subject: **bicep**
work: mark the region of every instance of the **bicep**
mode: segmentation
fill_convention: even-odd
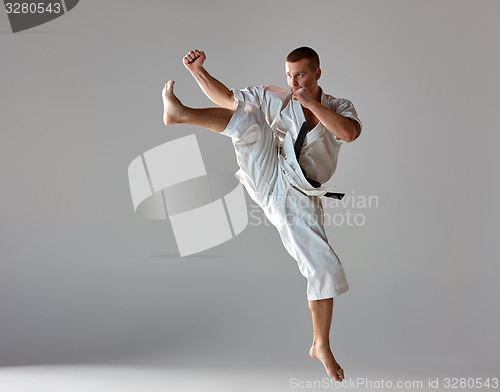
[[[227,92],[227,98],[225,98],[223,107],[227,109],[234,109],[235,95],[233,91],[232,90],[229,90],[228,94]]]

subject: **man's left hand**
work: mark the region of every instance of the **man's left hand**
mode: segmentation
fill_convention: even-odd
[[[297,100],[298,100],[303,107],[310,109],[311,105],[314,103],[314,99],[311,93],[304,87],[303,87],[294,92],[292,95],[292,99]]]

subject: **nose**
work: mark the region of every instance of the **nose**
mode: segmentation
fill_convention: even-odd
[[[292,76],[291,81],[291,82],[293,86],[297,86],[298,84],[297,78],[294,76]]]

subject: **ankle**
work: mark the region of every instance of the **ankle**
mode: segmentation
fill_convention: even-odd
[[[330,343],[328,339],[324,340],[320,339],[315,339],[314,341],[313,339],[312,347],[317,348],[328,347],[328,348],[330,347]]]
[[[190,115],[189,111],[192,110],[192,109],[181,104],[179,108],[178,107],[177,118],[177,122],[178,124],[182,124],[189,123]]]

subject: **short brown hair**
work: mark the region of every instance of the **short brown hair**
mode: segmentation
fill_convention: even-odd
[[[292,63],[297,62],[305,58],[308,60],[308,65],[311,70],[315,71],[320,65],[319,57],[316,51],[309,47],[301,47],[294,50],[287,56],[286,61]]]

